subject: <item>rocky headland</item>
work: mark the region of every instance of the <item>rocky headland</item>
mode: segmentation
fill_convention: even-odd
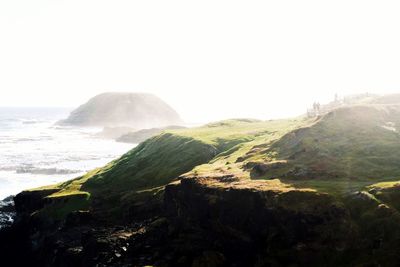
[[[213,123],[197,128],[168,130],[146,140],[117,160],[70,181],[22,192],[14,198],[17,216],[13,225],[0,232],[0,250],[2,259],[18,266],[166,266],[398,266],[400,262],[398,252],[400,248],[400,169],[398,163],[400,159],[400,103],[375,103],[354,104],[335,109],[321,116],[310,118],[301,117],[285,120],[262,121],[247,119],[230,120]]]

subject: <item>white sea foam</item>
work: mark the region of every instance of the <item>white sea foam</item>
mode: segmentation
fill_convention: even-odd
[[[56,121],[67,116],[69,110],[53,109],[40,109],[0,108],[0,199],[19,192],[26,189],[64,181],[79,176],[92,169],[101,166],[123,154],[134,147],[130,144],[118,143],[114,141],[97,138],[94,135],[102,129],[90,128],[59,127],[53,125]]]

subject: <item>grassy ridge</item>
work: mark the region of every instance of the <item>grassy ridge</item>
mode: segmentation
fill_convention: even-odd
[[[157,136],[151,138],[142,143],[118,159],[111,162],[104,167],[93,170],[83,176],[60,184],[39,188],[33,190],[52,189],[57,189],[57,192],[47,197],[53,203],[59,203],[58,199],[64,199],[66,204],[70,199],[74,199],[75,207],[86,206],[75,203],[75,199],[81,199],[92,208],[98,208],[102,210],[119,209],[137,202],[148,201],[149,198],[162,192],[163,186],[176,179],[181,175],[190,171],[195,167],[209,162],[215,158],[226,157],[240,154],[239,145],[257,141],[275,139],[302,124],[304,120],[287,120],[262,122],[262,121],[242,119],[243,120],[230,120],[206,125],[198,128],[167,131]],[[212,168],[216,167],[211,163]],[[57,205],[57,209],[61,208]]]
[[[391,179],[400,176],[400,165],[397,164],[400,158],[400,135],[398,130],[400,123],[400,108],[396,106],[356,106],[336,110],[331,112],[309,125],[290,132],[272,144],[261,144],[252,148],[247,154],[246,162],[256,162],[264,164],[265,171],[252,176],[259,179],[279,178],[292,179],[296,178],[309,179],[365,179],[382,180]]]
[[[214,173],[231,174],[244,178],[261,179],[279,179],[298,188],[313,188],[319,191],[330,193],[341,197],[351,192],[364,189],[377,181],[392,181],[400,177],[400,167],[398,163],[400,159],[400,107],[396,105],[357,105],[337,109],[320,118],[305,120],[299,120],[297,125],[285,122],[285,128],[273,123],[269,134],[265,132],[250,142],[242,143],[219,155],[207,164],[196,167],[190,174],[195,175],[209,175]]]
[[[400,176],[400,135],[398,131],[400,123],[400,107],[391,105],[368,105],[347,107],[335,110],[320,118],[265,121],[243,119],[222,121],[191,129],[170,130],[147,140],[118,159],[101,168],[92,171],[83,176],[70,181],[45,188],[59,190],[46,198],[53,199],[81,196],[88,202],[91,208],[102,206],[103,210],[112,207],[122,207],[145,202],[161,193],[164,186],[184,174],[188,176],[206,176],[231,174],[244,179],[281,179],[282,184],[289,184],[298,188],[313,188],[319,191],[331,193],[338,196],[364,188],[378,181],[391,181]]]

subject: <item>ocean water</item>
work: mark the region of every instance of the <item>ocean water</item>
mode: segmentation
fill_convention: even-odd
[[[70,110],[63,108],[0,108],[0,199],[16,194],[23,190],[65,181],[79,176],[94,168],[102,166],[133,148],[133,144],[126,144],[96,137],[96,133],[102,130],[98,128],[63,127],[55,125],[55,122],[68,116]]]

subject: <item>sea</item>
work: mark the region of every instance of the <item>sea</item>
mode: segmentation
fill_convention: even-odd
[[[96,167],[100,167],[117,158],[134,147],[134,144],[119,143],[111,140],[101,138],[95,135],[103,129],[97,128],[66,127],[57,125],[56,122],[67,117],[71,109],[65,108],[22,108],[0,107],[0,200],[24,190],[61,182],[77,177]]]

